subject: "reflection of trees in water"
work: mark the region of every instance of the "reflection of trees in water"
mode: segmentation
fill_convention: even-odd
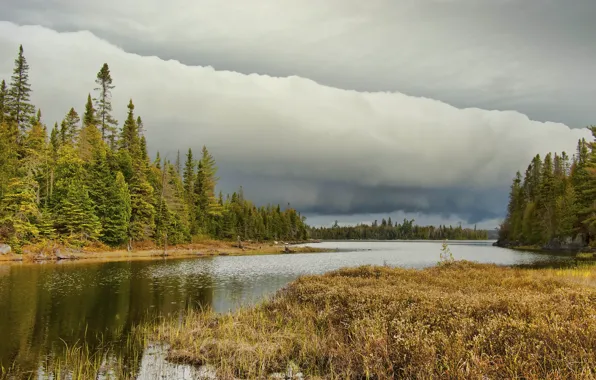
[[[127,337],[134,326],[162,315],[174,315],[191,307],[211,305],[213,298],[213,280],[208,272],[193,276],[171,276],[156,279],[148,275],[152,266],[165,265],[175,265],[170,262],[139,261],[135,262],[118,262],[98,264],[62,265],[50,264],[17,266],[11,267],[10,273],[0,278],[0,336],[2,340],[0,347],[0,363],[6,367],[14,362],[22,369],[35,369],[43,356],[51,352],[59,355],[64,353],[65,343],[69,345],[86,343],[92,351],[112,342],[111,350],[125,359],[137,351],[126,345]]]

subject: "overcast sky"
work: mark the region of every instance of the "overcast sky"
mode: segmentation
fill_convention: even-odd
[[[564,150],[572,154],[578,138],[590,136],[583,127],[594,122],[596,51],[592,40],[596,32],[596,2],[592,0],[332,0],[232,0],[224,2],[213,0],[129,0],[125,1],[7,0],[0,1],[0,78],[9,79],[18,45],[22,43],[30,65],[34,102],[41,107],[47,124],[60,120],[72,105],[82,112],[87,93],[93,91],[95,75],[105,61],[110,65],[115,86],[113,104],[117,118],[123,121],[128,98],[132,98],[145,123],[150,147],[173,159],[177,150],[198,149],[205,143],[219,163],[222,189],[229,192],[243,184],[247,195],[258,202],[292,203],[315,224],[370,221],[390,214],[394,218],[413,217],[420,223],[458,223],[494,227],[503,216],[509,184],[516,170],[524,170],[533,154]]]

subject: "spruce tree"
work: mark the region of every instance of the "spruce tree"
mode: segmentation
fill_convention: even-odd
[[[119,141],[120,145],[120,149],[128,150],[131,154],[134,149],[138,149],[142,156],[142,150],[140,145],[140,141],[138,132],[138,128],[134,116],[134,105],[131,98],[127,107],[128,109],[128,114],[127,118],[124,123]]]
[[[8,100],[7,105],[8,107],[10,120],[16,124],[18,130],[24,131],[30,126],[32,117],[34,116],[35,108],[30,102],[31,87],[29,83],[29,66],[24,56],[22,44],[16,59],[10,86],[8,93]]]
[[[111,149],[114,149],[116,140],[117,125],[118,121],[112,117],[111,91],[116,87],[112,83],[112,79],[109,67],[107,63],[104,64],[98,73],[96,79],[97,88],[94,89],[99,93],[95,99],[95,108],[96,108],[99,125],[104,141],[109,141]]]
[[[192,150],[189,148],[188,152],[186,156],[186,160],[184,168],[183,177],[184,188],[186,192],[189,203],[193,193],[195,177],[195,162],[193,156]]]
[[[581,189],[583,201],[581,213],[583,217],[582,223],[590,237],[596,236],[596,126],[589,127],[595,140],[589,144],[590,150],[585,163],[585,169],[586,173]]]
[[[73,146],[65,145],[60,148],[56,171],[56,183],[53,198],[53,213],[56,223],[56,228],[59,233],[67,236],[67,242],[79,245],[87,241],[97,240],[101,232],[101,225],[95,213],[95,208],[88,191],[85,181],[84,163],[78,156]]]
[[[131,216],[129,230],[129,236],[131,241],[142,241],[150,238],[155,228],[154,220],[155,216],[155,208],[153,202],[154,189],[147,180],[148,164],[144,157],[134,114],[134,105],[131,99],[128,106],[128,115],[122,131],[120,143],[121,151],[130,156],[131,168],[131,175],[129,184],[129,188],[131,197]]]
[[[178,149],[177,154],[177,155],[175,163],[175,167],[174,167],[177,174],[179,177],[181,174],[181,163],[180,156],[180,152]]]
[[[69,144],[73,145],[77,136],[79,132],[79,128],[80,118],[77,112],[72,108],[71,108],[61,123],[60,134],[62,144]]]
[[[23,244],[33,241],[39,233],[36,223],[40,215],[36,200],[37,185],[33,177],[29,175],[23,175],[11,178],[0,203],[0,239],[8,242],[14,247],[17,253]]]
[[[8,110],[7,104],[8,100],[8,93],[6,83],[4,79],[0,84],[0,124],[4,122],[5,118],[5,115]]]
[[[117,172],[115,179],[108,188],[107,196],[104,205],[104,213],[102,221],[102,235],[101,240],[110,245],[115,246],[124,243],[128,237],[129,228],[129,224],[131,216],[131,200],[129,190],[124,178],[121,172]]]
[[[88,96],[87,101],[85,107],[85,112],[83,116],[83,127],[86,127],[92,125],[97,125],[96,112],[90,94],[88,94]]]
[[[223,210],[218,201],[215,195],[215,188],[218,178],[216,177],[217,169],[215,165],[215,160],[204,145],[203,148],[201,158],[199,161],[194,193],[197,218],[199,226],[203,228],[205,232],[213,234],[214,221],[222,216]]]
[[[13,124],[6,121],[1,123],[0,124],[0,200],[2,199],[3,195],[6,191],[10,179],[16,176],[16,172],[18,167],[18,148],[17,141],[18,135],[15,128],[13,128]]]

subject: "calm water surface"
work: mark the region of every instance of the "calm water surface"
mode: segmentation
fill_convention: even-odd
[[[59,354],[66,344],[85,341],[92,346],[101,342],[123,342],[132,326],[157,316],[177,315],[187,308],[209,306],[220,312],[231,310],[242,304],[255,302],[273,293],[300,275],[322,273],[343,267],[370,264],[420,268],[435,265],[439,258],[441,242],[323,242],[315,246],[340,250],[332,253],[225,257],[101,263],[57,263],[0,265],[0,364],[6,366],[15,362],[23,368],[36,368],[46,355]],[[515,251],[490,246],[492,242],[452,242],[448,243],[455,258],[481,262],[508,265],[522,264],[537,265],[571,260],[567,257]]]

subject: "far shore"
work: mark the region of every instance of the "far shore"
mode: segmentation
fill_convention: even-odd
[[[0,256],[0,264],[6,264],[22,262],[32,263],[37,262],[75,262],[79,261],[92,262],[143,260],[150,260],[170,258],[180,258],[224,256],[263,255],[330,252],[336,250],[306,246],[295,246],[299,244],[317,243],[318,241],[293,242],[289,243],[277,242],[243,242],[240,248],[237,242],[210,240],[196,243],[172,246],[167,248],[164,255],[164,247],[143,247],[129,251],[125,249],[107,250],[84,248],[86,249],[75,249],[62,247],[49,249],[36,247],[25,247],[23,255],[13,253]]]

